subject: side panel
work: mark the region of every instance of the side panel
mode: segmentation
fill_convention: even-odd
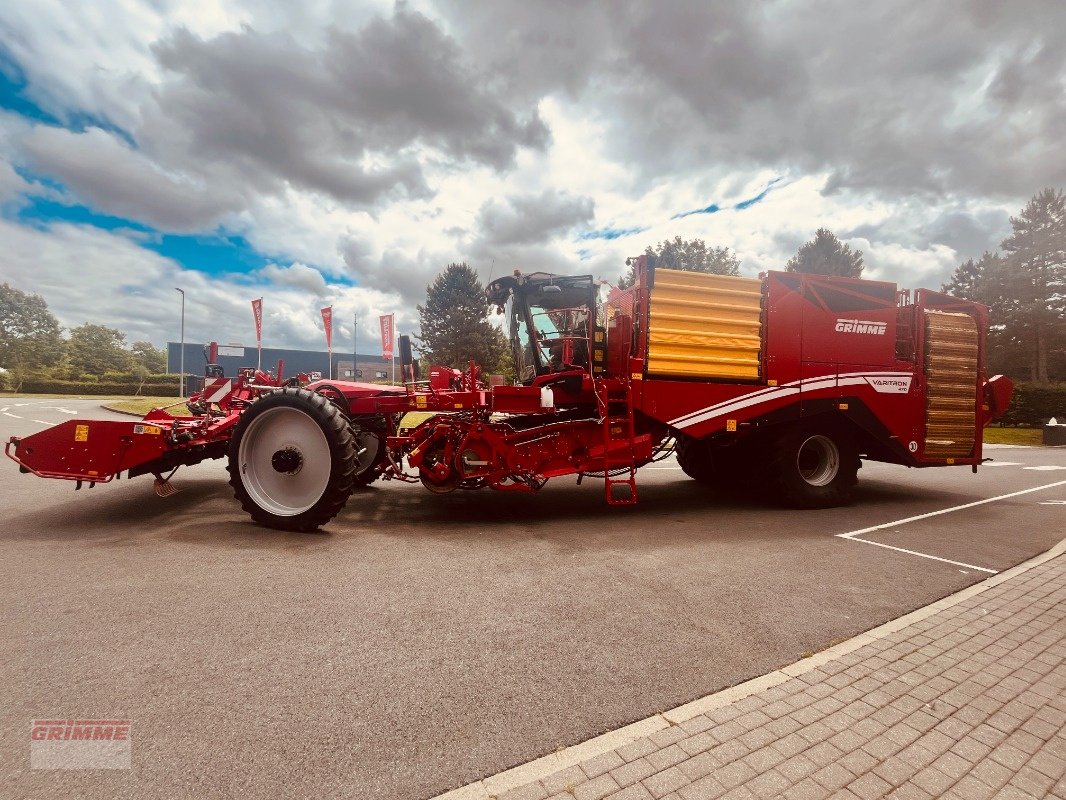
[[[650,316],[647,372],[650,377],[687,377],[744,381],[759,379],[761,370],[762,284],[759,279],[714,275],[656,268],[650,299]]]

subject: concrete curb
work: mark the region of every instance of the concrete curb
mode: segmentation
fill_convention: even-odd
[[[577,744],[436,796],[430,800],[494,800],[507,791],[529,784],[666,728],[722,707],[811,671],[978,595],[1066,552],[1066,538],[1047,551],[978,583],[787,666]]]

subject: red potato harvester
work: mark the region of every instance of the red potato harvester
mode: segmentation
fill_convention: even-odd
[[[189,399],[187,415],[156,408],[139,421],[74,420],[6,443],[5,451],[26,473],[93,484],[122,476],[154,475],[163,494],[176,467],[227,457],[230,482],[242,507],[263,526],[309,532],[333,519],[355,489],[379,478],[421,483],[432,492],[481,489],[535,493],[552,477],[602,478],[608,504],[637,503],[637,469],[674,451],[684,473],[711,486],[757,485],[767,498],[798,507],[830,507],[848,502],[863,458],[915,467],[981,465],[983,427],[1005,412],[1013,387],[1008,378],[985,376],[986,307],[931,290],[905,291],[888,282],[779,272],[748,278],[650,268],[644,255],[633,260],[635,285],[606,295],[592,277],[516,273],[490,283],[486,298],[503,316],[513,351],[516,385],[488,385],[473,361],[463,370],[434,366],[423,382],[406,336],[400,338],[402,386],[326,380],[286,381],[249,368],[229,380],[210,364],[205,390]],[[428,412],[414,427],[399,427],[408,412]]]

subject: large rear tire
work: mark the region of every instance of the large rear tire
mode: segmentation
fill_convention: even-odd
[[[327,397],[303,389],[285,388],[259,398],[240,417],[230,441],[228,470],[235,497],[257,523],[281,530],[310,532],[327,523],[342,509],[352,492],[355,473],[358,467],[353,437],[347,419]]]
[[[800,508],[826,508],[848,504],[857,481],[857,473],[861,464],[855,444],[845,432],[830,428],[803,428],[793,430],[771,439],[767,444],[768,457],[766,471],[772,490],[779,500],[787,505]]]
[[[710,445],[703,441],[681,434],[677,437],[675,447],[678,464],[686,475],[695,480],[710,486],[715,486],[718,471]]]

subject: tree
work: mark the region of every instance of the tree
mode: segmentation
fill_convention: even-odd
[[[963,299],[982,302],[982,292],[986,292],[988,288],[987,284],[994,271],[999,268],[999,256],[986,251],[977,262],[970,258],[955,268],[950,280],[942,285],[942,291]]]
[[[125,349],[125,335],[118,330],[100,325],[86,323],[81,326],[72,329],[67,347],[71,370],[76,376],[85,375],[100,376],[107,372],[130,372],[132,365],[131,353]]]
[[[785,271],[813,274],[854,277],[861,277],[863,266],[862,252],[858,250],[852,251],[849,245],[841,243],[829,229],[819,228],[813,240],[807,242],[800,247],[796,255],[787,262]]]
[[[141,366],[150,374],[158,374],[166,371],[166,353],[161,349],[157,348],[148,341],[139,341],[132,344],[130,350],[134,361]]]
[[[1005,254],[1001,269],[996,271],[990,303],[994,319],[1002,323],[1025,349],[1028,355],[1030,379],[1037,382],[1049,382],[1049,355],[1064,346],[1063,338],[1066,333],[1066,200],[1062,192],[1048,188],[1033,197],[1017,217],[1010,217],[1012,232],[1000,245]]]
[[[452,263],[428,286],[426,304],[418,306],[420,321],[420,333],[418,337],[423,354],[431,363],[465,369],[472,358],[485,370],[490,372],[498,370],[508,350],[507,342],[502,333],[487,319],[488,307],[483,287],[475,271],[465,263]]]
[[[734,276],[739,275],[740,263],[735,254],[727,247],[708,247],[703,239],[684,240],[678,235],[672,240],[665,240],[654,247],[648,246],[645,251],[649,266],[688,271]],[[634,281],[633,266],[619,280],[619,288],[625,288],[632,285]]]
[[[61,328],[55,316],[50,311],[41,295],[25,293],[5,283],[0,286],[0,367],[11,371],[15,378],[15,391],[19,390],[28,371],[55,365],[62,359],[64,352],[64,343],[61,336]]]

